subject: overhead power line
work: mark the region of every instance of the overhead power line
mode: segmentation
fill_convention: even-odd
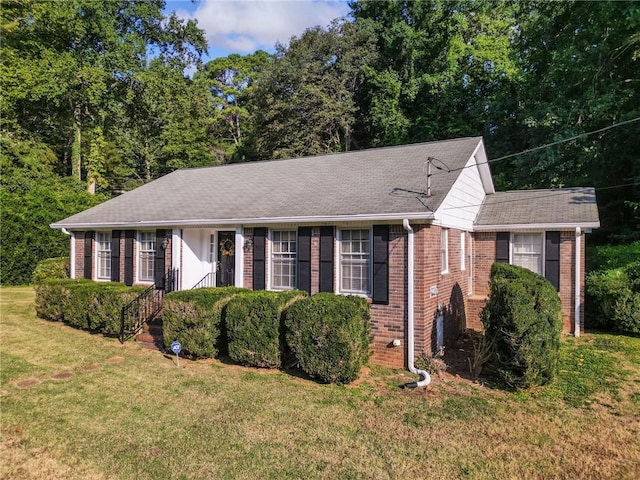
[[[482,162],[453,169],[448,169],[448,171],[440,171],[433,174],[434,176],[463,170],[467,168],[471,168],[480,165],[493,163],[507,159],[541,150],[564,143],[566,143],[577,139],[586,137],[635,122],[640,120],[640,116],[635,118],[616,123],[599,129],[579,134],[563,139],[515,153]]]

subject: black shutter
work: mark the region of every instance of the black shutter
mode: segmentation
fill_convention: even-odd
[[[93,245],[94,231],[86,231],[84,235],[84,279],[92,279],[92,267],[93,259],[92,255]]]
[[[373,225],[373,271],[372,302],[375,304],[389,304],[389,225]]]
[[[320,227],[320,252],[319,291],[322,292],[334,292],[334,264],[334,228],[331,226]]]
[[[546,231],[545,248],[545,276],[550,283],[559,291],[560,259],[560,231]]]
[[[509,256],[510,236],[510,232],[497,232],[496,237],[496,262],[505,263],[509,263]]]
[[[165,273],[165,250],[163,246],[166,238],[166,231],[163,229],[156,230],[155,243],[154,277],[155,282],[154,282],[157,289],[164,289]]]
[[[311,294],[311,247],[312,227],[298,227],[297,250],[297,288]]]
[[[124,275],[124,283],[128,286],[133,285],[134,278],[133,273],[133,259],[134,243],[135,231],[131,230],[125,230],[125,252]]]
[[[266,285],[265,280],[265,246],[266,228],[254,228],[253,243],[253,290],[264,290]]]
[[[119,229],[112,231],[111,254],[111,281],[118,282],[120,281],[120,237],[121,233]]]

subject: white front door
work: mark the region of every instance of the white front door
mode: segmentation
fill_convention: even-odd
[[[206,277],[203,286],[215,286],[216,245],[216,232],[209,229],[185,229],[183,232],[182,266],[181,270],[182,282],[182,289],[188,290],[192,288]]]

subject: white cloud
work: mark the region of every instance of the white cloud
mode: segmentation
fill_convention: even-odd
[[[216,52],[243,53],[251,53],[259,49],[272,51],[276,42],[288,44],[290,37],[301,35],[305,29],[316,25],[327,26],[333,19],[346,15],[349,11],[348,3],[335,1],[307,0],[202,0],[193,13],[178,9],[177,13],[179,17],[197,19],[199,27],[205,31],[211,55]]]

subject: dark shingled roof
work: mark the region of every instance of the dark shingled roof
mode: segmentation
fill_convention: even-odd
[[[345,153],[281,160],[246,163],[204,168],[178,170],[97,206],[53,224],[57,228],[86,228],[106,226],[145,224],[183,225],[187,222],[206,224],[240,223],[244,220],[287,218],[332,217],[389,214],[423,214],[426,219],[437,209],[459,174],[482,140],[480,137],[452,140],[364,150]],[[434,170],[431,198],[425,198],[418,193],[426,191],[427,176],[425,167],[429,156],[438,159],[452,171]]]
[[[485,226],[539,224],[550,224],[584,226],[596,228],[599,224],[599,220],[594,187],[577,187],[573,188],[496,192],[495,194],[487,195],[475,223],[477,227]]]

